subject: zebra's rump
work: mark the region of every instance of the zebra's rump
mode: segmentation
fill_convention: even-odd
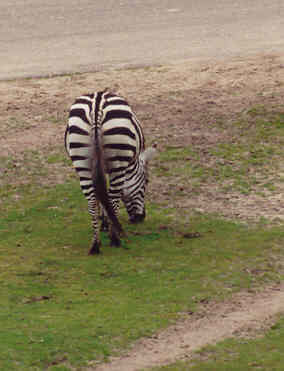
[[[133,163],[139,154],[144,148],[144,137],[139,123],[134,113],[126,101],[120,97],[110,93],[106,93],[100,95],[100,103],[96,99],[96,94],[91,94],[82,96],[76,99],[70,110],[68,126],[68,132],[66,136],[66,148],[72,160],[75,167],[82,166],[82,161],[87,161],[90,155],[91,137],[91,132],[94,124],[92,114],[97,109],[100,113],[100,120],[97,124],[100,126],[102,134],[102,142],[106,164],[106,169],[108,173],[115,172],[122,168],[127,168],[129,164]]]

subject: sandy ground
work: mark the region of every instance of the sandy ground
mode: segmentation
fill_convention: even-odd
[[[232,122],[240,117],[246,117],[248,110],[256,106],[265,107],[269,110],[283,110],[284,76],[284,54],[282,55],[260,55],[218,62],[207,61],[179,63],[162,66],[64,76],[47,79],[30,79],[0,82],[1,115],[0,120],[0,144],[2,160],[0,164],[0,185],[19,184],[31,181],[38,183],[64,182],[73,170],[68,168],[49,167],[48,174],[29,177],[29,167],[33,167],[33,162],[27,163],[25,157],[27,152],[44,157],[55,149],[63,153],[63,137],[69,108],[76,97],[83,93],[108,87],[117,90],[129,100],[143,124],[148,144],[157,140],[160,151],[169,146],[177,147],[189,146],[199,149],[207,162],[206,148],[223,140],[230,142],[230,132],[219,130],[218,122]],[[196,314],[186,316],[174,326],[151,338],[139,341],[128,354],[105,365],[98,366],[96,370],[119,370],[130,371],[170,362],[183,357],[191,357],[192,352],[202,346],[248,330],[260,328],[273,319],[276,314],[284,310],[284,287],[283,285],[267,289],[260,293],[241,293],[227,303],[207,305]],[[182,212],[216,212],[226,217],[247,221],[256,220],[263,216],[272,220],[277,219],[284,220],[284,184],[280,184],[276,191],[262,195],[252,192],[246,196],[234,191],[223,194],[214,183],[201,185],[200,191],[197,195],[188,188],[184,195],[175,199],[172,194],[177,179],[152,176],[149,194],[149,199],[173,206]],[[278,174],[273,174],[276,183]]]

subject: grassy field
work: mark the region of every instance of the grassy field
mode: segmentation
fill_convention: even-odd
[[[76,370],[108,359],[110,355],[119,354],[138,338],[148,336],[174,322],[183,313],[195,312],[205,303],[226,298],[243,289],[259,290],[266,285],[284,280],[284,238],[282,201],[284,188],[283,155],[284,133],[284,114],[282,101],[281,68],[275,62],[262,59],[258,66],[248,64],[245,68],[247,82],[243,77],[243,64],[224,69],[219,66],[192,70],[187,65],[60,77],[52,79],[24,80],[0,84],[5,109],[0,119],[0,144],[2,149],[0,161],[0,303],[0,370]],[[75,97],[95,82],[104,86],[115,79],[127,97],[131,96],[135,108],[144,125],[147,142],[158,141],[160,153],[151,166],[151,175],[145,224],[137,226],[128,225],[125,210],[120,215],[127,232],[122,248],[109,248],[108,236],[103,235],[102,255],[93,257],[87,256],[92,236],[91,226],[86,204],[71,165],[64,152],[63,135],[68,107]],[[263,338],[255,340],[232,339],[216,346],[202,349],[191,364],[179,363],[167,369],[172,370],[194,369],[199,370],[247,369],[280,370],[283,333],[283,318]],[[257,359],[257,351],[265,353],[262,364]],[[271,62],[275,69],[270,74]],[[264,72],[268,82],[263,83]]]
[[[7,214],[2,212],[0,233],[1,243],[1,326],[2,340],[0,358],[1,370],[65,369],[61,363],[79,367],[94,359],[100,361],[142,336],[147,336],[175,320],[179,312],[195,311],[200,303],[213,299],[221,299],[243,288],[253,288],[266,283],[280,280],[283,276],[283,252],[284,232],[281,227],[249,229],[243,225],[206,215],[194,216],[190,227],[172,217],[172,210],[148,205],[148,221],[139,227],[127,226],[128,237],[121,249],[110,248],[105,237],[102,256],[91,258],[86,254],[92,237],[85,202],[76,181],[46,191],[25,195],[17,205],[6,204]],[[201,234],[199,238],[190,238],[189,231]],[[126,225],[126,214],[122,220]]]

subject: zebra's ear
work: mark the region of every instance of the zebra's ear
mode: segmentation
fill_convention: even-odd
[[[143,161],[148,162],[156,155],[157,151],[157,144],[155,143],[150,147],[149,147],[142,152],[141,155],[140,155]]]

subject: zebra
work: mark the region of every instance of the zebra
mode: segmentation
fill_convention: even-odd
[[[146,216],[145,207],[145,192],[148,181],[148,164],[150,160],[156,153],[156,144],[146,149],[144,136],[141,125],[131,107],[124,98],[106,89],[106,90],[83,95],[77,98],[71,107],[67,127],[65,133],[65,148],[79,177],[81,189],[88,202],[88,209],[91,217],[93,230],[93,240],[88,255],[99,254],[101,243],[99,233],[99,217],[102,221],[101,231],[107,229],[109,220],[110,224],[109,231],[111,246],[121,246],[120,238],[124,233],[118,218],[120,200],[124,202],[131,223],[142,222]]]

